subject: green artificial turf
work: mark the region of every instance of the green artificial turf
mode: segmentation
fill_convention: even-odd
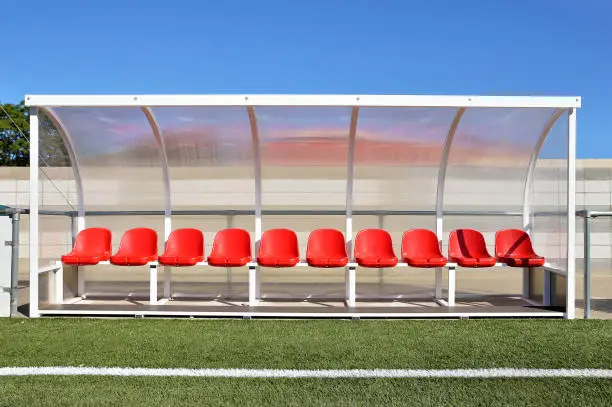
[[[612,321],[578,320],[364,321],[199,320],[133,319],[59,319],[13,320],[0,320],[0,366],[94,366],[220,368],[286,368],[309,369],[374,368],[413,368],[418,369],[511,367],[524,368],[612,368]],[[609,405],[612,398],[612,380],[598,379],[258,379],[139,377],[38,377],[0,377],[0,406],[69,405],[267,405],[434,405],[438,406],[473,405]]]
[[[125,378],[93,377],[20,377],[0,380],[0,406],[63,406],[67,405],[150,406],[190,405],[201,406],[402,406],[410,405],[431,406],[565,406],[609,406],[612,399],[612,381],[600,379],[517,379],[508,380],[496,379],[371,379],[221,379],[199,378]]]
[[[223,320],[171,320],[57,319],[15,320],[5,319],[0,321],[0,366],[96,366],[218,368],[289,368],[312,369],[369,368],[483,368],[506,367],[539,368],[612,368],[612,321],[590,320],[479,320],[457,321],[339,321]]]

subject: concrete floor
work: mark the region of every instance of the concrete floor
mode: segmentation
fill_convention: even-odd
[[[342,298],[344,287],[342,270],[318,270],[303,268],[285,270],[263,270],[262,298],[289,301],[297,299],[307,299],[305,305],[312,306],[316,298]],[[367,302],[378,297],[396,300],[398,305],[421,301],[434,293],[434,272],[429,270],[399,268],[382,270],[359,269],[357,275],[357,298]],[[186,268],[173,272],[172,281],[173,295],[182,303],[195,295],[213,298],[220,297],[247,298],[246,270],[235,270],[229,275],[222,269]],[[481,269],[477,270],[461,269],[457,273],[457,290],[458,302],[465,295],[483,295],[485,303],[490,304],[492,298],[513,297],[521,292],[521,270],[501,269]],[[86,274],[87,282],[86,291],[91,294],[118,293],[119,297],[146,296],[148,291],[148,271],[143,268],[124,269],[103,267],[87,269]],[[593,260],[591,264],[591,318],[612,319],[612,260]],[[577,317],[582,319],[584,306],[583,261],[577,261],[576,295]],[[27,309],[29,294],[25,280],[21,286],[19,301],[22,310]],[[160,294],[162,276],[160,271]]]

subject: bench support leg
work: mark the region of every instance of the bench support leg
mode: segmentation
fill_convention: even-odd
[[[454,266],[449,266],[448,269],[448,306],[451,307],[455,306],[455,302],[456,280],[456,267]]]
[[[439,267],[435,269],[435,288],[434,299],[438,300],[442,299],[442,295],[443,273],[443,269]]]
[[[86,297],[85,288],[85,271],[83,267],[82,266],[78,266],[76,267],[77,273],[77,296],[84,298]]]
[[[151,264],[150,266],[149,264],[150,278],[150,304],[157,304],[157,270],[157,265],[155,264]]]
[[[346,269],[345,281],[346,297],[346,303],[348,307],[354,307],[356,304],[356,267],[352,266],[348,266]]]
[[[249,306],[256,306],[259,301],[259,296],[260,286],[258,268],[256,265],[249,265],[249,271],[248,269],[249,279]]]
[[[62,304],[63,302],[64,291],[63,288],[64,281],[63,276],[63,265],[60,263],[58,263],[59,268],[50,274],[53,279],[52,285],[53,289],[50,302],[54,304]]]

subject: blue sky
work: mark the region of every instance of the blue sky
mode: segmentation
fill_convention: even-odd
[[[505,1],[483,0],[314,0],[304,1],[122,0],[88,1],[68,0],[2,2],[2,62],[0,66],[0,100],[7,103],[21,100],[26,93],[280,93],[578,95],[583,97],[583,108],[578,112],[579,157],[612,157],[612,22],[612,2],[608,0],[523,0]]]

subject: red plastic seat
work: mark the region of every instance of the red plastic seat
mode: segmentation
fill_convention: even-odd
[[[447,260],[441,252],[437,236],[431,231],[427,229],[416,229],[405,232],[402,238],[402,260],[412,267],[427,268],[442,267],[446,265]]]
[[[308,264],[313,267],[319,267],[323,268],[332,267],[344,267],[348,262],[348,256],[346,250],[346,245],[344,235],[339,230],[333,229],[319,229],[314,231],[309,235],[306,258]]]
[[[194,266],[195,264],[204,260],[204,240],[202,232],[200,230],[189,228],[173,230],[166,243],[165,251],[159,258],[159,263],[163,265],[180,267],[181,266]]]
[[[158,255],[157,240],[157,234],[154,230],[147,228],[137,228],[126,231],[122,237],[119,248],[116,254],[110,257],[110,264],[126,266],[136,266],[145,265],[149,262],[157,260]]]
[[[529,235],[524,231],[517,229],[507,229],[496,232],[495,248],[496,256],[499,261],[513,267],[542,267],[545,263],[545,258],[537,255],[534,250]]]
[[[357,233],[355,241],[355,248],[354,252],[356,261],[360,266],[374,268],[394,267],[398,263],[398,259],[395,255],[393,249],[393,243],[390,234],[384,230],[378,229],[365,229]]]
[[[111,255],[112,250],[111,239],[111,231],[105,228],[89,228],[81,231],[77,235],[73,249],[70,253],[62,256],[61,260],[63,264],[76,266],[95,265],[102,261],[108,261]]]
[[[299,252],[297,236],[294,231],[287,229],[272,229],[263,233],[260,243],[259,251],[257,261],[259,265],[269,267],[294,267],[299,261]]]
[[[450,261],[455,262],[462,267],[491,267],[495,265],[496,259],[489,254],[483,235],[479,231],[471,229],[459,229],[451,232],[449,242],[449,257]]]
[[[219,231],[215,236],[213,243],[212,251],[207,260],[209,265],[219,267],[238,267],[243,266],[250,262],[252,258],[251,249],[251,241],[249,233],[245,230],[236,228],[230,228]]]

